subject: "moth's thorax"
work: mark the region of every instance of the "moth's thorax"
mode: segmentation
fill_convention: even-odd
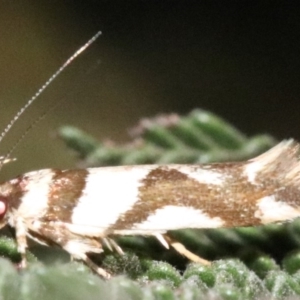
[[[9,207],[18,208],[24,192],[24,188],[26,184],[24,186],[23,181],[23,177],[21,176],[19,177],[3,183],[0,186],[0,197],[2,198],[6,198],[8,202]]]

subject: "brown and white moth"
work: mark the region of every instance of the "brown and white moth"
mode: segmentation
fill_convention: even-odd
[[[0,227],[7,224],[15,228],[18,250],[22,256],[22,266],[26,267],[26,253],[28,237],[42,244],[50,246],[57,245],[64,249],[74,258],[83,261],[104,278],[109,278],[110,274],[91,261],[87,253],[102,253],[104,244],[122,254],[122,250],[112,238],[119,235],[135,235],[154,236],[167,248],[171,246],[192,260],[197,261],[201,259],[167,236],[167,231],[188,228],[214,228],[252,226],[290,220],[300,216],[300,145],[292,139],[282,142],[265,153],[253,159],[244,162],[203,165],[146,165],[94,168],[69,170],[47,169],[30,172],[0,184]],[[4,136],[23,112],[62,70],[80,53],[98,37],[98,33],[63,65],[17,115],[4,132]],[[11,160],[8,155],[1,159],[1,166]]]

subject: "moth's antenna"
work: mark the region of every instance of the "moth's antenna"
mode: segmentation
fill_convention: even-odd
[[[0,136],[0,143],[1,143],[3,139],[8,133],[10,131],[17,121],[23,114],[33,103],[58,76],[64,71],[66,67],[91,45],[102,33],[101,31],[98,31],[93,37],[75,52],[72,56],[68,58],[62,66],[49,78],[27,102],[15,115],[1,133]],[[0,157],[0,170],[5,163],[12,161],[9,157],[12,152],[16,147],[13,147],[5,157]],[[27,135],[28,130],[27,128],[26,133]]]
[[[46,110],[36,119],[26,128],[22,134],[15,143],[9,150],[5,156],[0,157],[0,171],[4,164],[15,160],[14,158],[10,158],[11,155],[31,130],[41,121],[45,118],[47,114],[48,114],[53,110],[58,107],[61,103],[62,102],[57,102],[52,106]],[[2,161],[2,165],[1,163]]]

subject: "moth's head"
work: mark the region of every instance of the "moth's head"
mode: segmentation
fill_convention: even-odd
[[[7,221],[6,214],[8,206],[6,197],[2,197],[0,194],[0,229],[6,225]]]
[[[7,197],[8,187],[9,187],[7,183],[4,183],[0,185],[0,229],[6,225],[7,221],[6,212],[7,214],[8,206],[8,195]]]
[[[7,183],[0,184],[0,229],[5,226],[7,222],[6,213],[8,209],[8,200],[10,193],[11,195],[12,186],[9,182],[5,182]],[[0,159],[0,170],[2,169],[3,165],[13,161],[16,159],[12,159],[6,156],[1,156]]]

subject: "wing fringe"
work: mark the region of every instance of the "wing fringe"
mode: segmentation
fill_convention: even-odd
[[[252,159],[248,161],[248,164],[256,168],[258,172],[265,176],[273,176],[275,175],[287,183],[300,184],[300,162],[299,158],[300,154],[300,144],[293,139],[289,139],[281,142],[266,152],[257,157]]]

